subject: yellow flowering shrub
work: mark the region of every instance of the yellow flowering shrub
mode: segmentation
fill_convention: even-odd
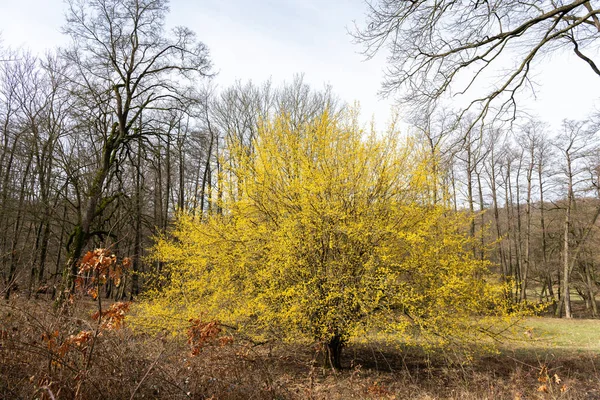
[[[154,249],[155,256],[166,264],[167,283],[139,305],[133,325],[148,330],[183,331],[189,319],[202,315],[229,325],[256,337],[306,338],[327,344],[334,365],[338,363],[342,345],[350,338],[373,329],[409,335],[434,335],[438,340],[471,339],[484,332],[482,317],[507,314],[501,287],[491,282],[486,263],[473,257],[474,240],[467,236],[469,216],[451,211],[447,203],[433,201],[430,191],[432,175],[417,144],[391,129],[385,135],[365,134],[353,118],[333,117],[325,113],[317,120],[294,129],[285,115],[264,123],[251,151],[230,151],[239,158],[221,176],[224,191],[219,215],[181,215],[170,235],[159,238]]]

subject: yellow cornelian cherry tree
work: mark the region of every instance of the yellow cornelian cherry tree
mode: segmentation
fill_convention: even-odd
[[[341,350],[350,338],[375,329],[409,335],[429,335],[440,340],[469,339],[485,332],[482,317],[507,314],[501,287],[493,283],[485,262],[474,258],[472,249],[476,242],[467,236],[469,217],[452,211],[447,203],[432,200],[431,170],[428,159],[412,140],[400,137],[393,127],[384,135],[363,133],[353,115],[333,117],[326,112],[320,118],[294,128],[285,115],[264,122],[252,150],[229,148],[238,159],[221,175],[223,191],[221,213],[212,215],[181,215],[174,230],[158,240],[154,250],[155,257],[164,262],[169,276],[167,283],[138,306],[137,317],[133,324],[146,329],[181,330],[188,319],[201,314],[257,336],[289,339],[302,337],[321,342],[333,367],[339,367]]]

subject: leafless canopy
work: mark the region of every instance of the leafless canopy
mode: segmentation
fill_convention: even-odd
[[[63,31],[73,39],[73,46],[63,51],[63,55],[76,70],[75,75],[80,78],[76,83],[82,92],[94,97],[99,104],[109,102],[112,113],[117,117],[121,136],[126,136],[138,120],[144,110],[174,108],[185,108],[189,95],[189,85],[195,85],[194,78],[209,76],[211,65],[207,47],[196,39],[195,33],[184,27],[177,27],[167,35],[164,28],[164,20],[168,10],[168,0],[68,0],[67,22]]]
[[[600,69],[590,55],[595,54],[600,32],[600,2],[580,0],[374,0],[368,3],[369,10],[364,28],[357,27],[354,33],[355,40],[364,46],[364,54],[370,59],[383,48],[389,49],[388,64],[382,94],[389,95],[403,89],[403,99],[419,107],[438,101],[443,94],[463,94],[470,89],[466,109],[479,109],[481,119],[492,109],[514,116],[516,109],[516,94],[528,86],[530,72],[534,62],[544,54],[566,48],[571,50],[600,76]],[[486,90],[479,87],[485,80]]]

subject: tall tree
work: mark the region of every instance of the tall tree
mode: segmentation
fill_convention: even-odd
[[[543,125],[536,121],[532,120],[522,127],[518,140],[523,152],[525,158],[526,168],[526,194],[525,225],[525,245],[522,264],[521,285],[520,300],[527,300],[527,288],[530,271],[532,267],[531,241],[532,219],[532,197],[534,173],[534,169],[537,161],[536,158],[544,134],[543,129]]]
[[[79,97],[80,101],[91,105],[84,116],[93,124],[97,121],[95,139],[101,142],[100,154],[87,188],[82,212],[70,239],[70,261],[66,273],[67,289],[75,285],[72,277],[76,274],[77,262],[94,231],[93,224],[114,198],[104,197],[106,183],[128,150],[131,143],[141,137],[146,138],[152,133],[136,126],[143,112],[147,110],[164,110],[183,107],[191,100],[188,87],[195,79],[209,75],[210,66],[207,47],[202,43],[197,41],[193,32],[186,28],[175,28],[170,35],[165,34],[164,22],[169,3],[165,0],[68,0],[67,24],[63,30],[73,39],[73,45],[61,54],[73,68],[73,94]]]
[[[572,234],[573,212],[576,205],[576,192],[580,182],[579,177],[585,170],[585,164],[584,159],[592,154],[593,137],[595,132],[587,123],[565,120],[563,124],[563,129],[556,142],[557,147],[563,155],[562,166],[563,178],[566,194],[564,210],[562,258],[562,295],[555,314],[561,316],[563,308],[565,318],[572,318],[572,313],[570,296],[571,286],[571,274],[586,238],[597,219],[600,208],[599,205],[585,236],[580,242],[573,246]]]

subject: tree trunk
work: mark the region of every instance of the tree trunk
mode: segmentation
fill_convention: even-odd
[[[505,209],[507,225],[506,232],[506,241],[508,249],[506,257],[506,262],[507,278],[513,276],[513,265],[512,236],[512,228],[511,209],[512,203],[510,200],[511,193],[509,188],[510,184],[510,167],[508,167],[506,175],[504,179],[505,195]],[[512,298],[512,293],[513,285],[511,285],[510,292],[511,300]]]
[[[587,286],[588,296],[589,294],[589,299],[592,311],[592,317],[597,319],[598,315],[598,310],[596,301],[595,297],[596,293],[596,285],[592,276],[591,269],[587,262],[584,266]]]
[[[528,167],[526,176],[527,182],[526,207],[525,214],[526,212],[525,241],[525,253],[522,277],[521,296],[521,300],[527,300],[527,283],[531,260],[531,208],[532,186],[532,177],[534,165],[534,158],[533,147],[531,147],[530,156],[530,162]]]
[[[75,226],[67,245],[69,247],[69,258],[67,267],[64,272],[63,277],[64,284],[63,292],[73,293],[75,289],[75,277],[77,277],[79,261],[88,242],[90,237],[90,231],[92,224],[97,216],[101,214],[106,204],[100,204],[105,182],[115,162],[115,152],[119,146],[118,137],[120,128],[118,123],[113,123],[110,134],[102,150],[102,155],[101,164],[95,174],[88,196],[87,202],[82,220]],[[60,302],[67,293],[61,293],[57,300]],[[126,136],[121,133],[121,137]]]
[[[161,218],[163,223],[161,227],[164,232],[168,225],[169,216],[169,212],[171,193],[172,188],[171,173],[171,128],[170,126],[167,138],[166,154],[165,159],[166,177],[165,200],[163,214]]]
[[[28,159],[21,183],[19,194],[19,199],[17,207],[17,214],[14,228],[10,254],[11,254],[9,267],[9,271],[7,279],[8,285],[5,294],[5,298],[7,301],[10,297],[11,290],[14,286],[16,282],[16,273],[19,257],[17,257],[18,251],[17,249],[22,229],[22,217],[26,191],[27,181],[33,159],[33,155],[32,153]]]
[[[563,275],[562,292],[563,290],[561,301],[558,308],[558,315],[562,314],[562,305],[564,308],[566,318],[572,318],[571,304],[570,299],[570,252],[569,239],[571,219],[572,195],[572,179],[569,180],[567,206],[563,229]],[[570,171],[570,161],[568,167]],[[571,175],[569,170],[569,176]]]
[[[496,239],[497,245],[495,246],[497,251],[499,264],[501,265],[503,277],[505,282],[509,276],[507,263],[504,257],[501,239],[502,239],[502,233],[500,223],[500,219],[498,203],[498,198],[496,178],[496,163],[494,150],[492,145],[490,156],[490,169],[489,173],[491,194],[492,198],[493,214],[496,233]]]
[[[212,183],[208,181],[211,175],[210,171],[211,167],[211,161],[213,150],[213,146],[215,137],[211,126],[210,121],[207,114],[207,119],[208,129],[210,137],[209,147],[206,156],[206,161],[204,169],[201,187],[200,204],[200,218],[203,218],[207,184],[209,185]]]
[[[520,182],[522,162],[522,154],[520,154],[519,159],[518,168],[516,172],[515,183],[516,199],[516,213],[517,211],[516,222],[517,226],[516,233],[512,236],[515,240],[515,246],[517,258],[518,277],[517,284],[518,294],[517,292],[518,300],[521,300],[523,292],[524,276],[525,270],[522,243],[523,243],[522,236],[523,231],[522,226],[522,215],[520,199],[521,192],[520,187]]]
[[[485,212],[484,214],[485,207],[483,193],[483,188],[481,180],[481,172],[476,171],[478,188],[479,205],[480,221],[480,247],[481,245],[480,254],[480,260],[483,261],[485,256]]]
[[[139,294],[139,279],[138,272],[139,274],[142,246],[142,207],[141,202],[142,190],[141,151],[142,143],[141,138],[137,142],[138,147],[137,151],[135,187],[136,192],[135,195],[135,227],[134,250],[132,269],[132,275],[130,299],[131,300]],[[140,124],[140,130],[141,128],[141,122]]]
[[[341,363],[341,356],[344,343],[340,335],[335,335],[327,344],[325,365],[334,369],[338,369],[338,370],[342,368]]]
[[[553,306],[555,312],[556,310],[556,300],[554,297],[552,273],[548,266],[547,239],[547,233],[545,219],[544,189],[543,186],[543,161],[541,158],[538,162],[538,177],[539,181],[540,203],[540,223],[542,239],[542,252],[543,270],[546,274],[548,296],[553,299]]]

